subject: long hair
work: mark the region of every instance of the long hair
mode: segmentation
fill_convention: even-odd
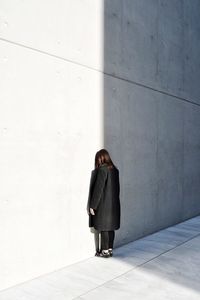
[[[95,168],[97,168],[104,164],[107,164],[108,168],[110,168],[110,169],[114,167],[116,168],[111,159],[109,152],[105,149],[102,149],[98,151],[95,156]]]

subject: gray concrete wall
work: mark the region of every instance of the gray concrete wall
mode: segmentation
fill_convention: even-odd
[[[200,61],[199,57],[200,49],[200,21],[199,17],[200,1],[193,1],[175,0],[171,1],[155,0],[133,0],[117,1],[105,0],[104,14],[104,130],[105,146],[111,153],[120,170],[122,217],[121,229],[117,232],[115,245],[120,245],[184,220],[200,213],[200,161],[199,157],[200,149]]]

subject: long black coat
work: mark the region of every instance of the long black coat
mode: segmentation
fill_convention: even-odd
[[[114,167],[111,169],[108,168],[106,164],[105,164],[100,167],[92,171],[91,175],[87,208],[89,215],[89,227],[93,227],[97,230],[102,231],[116,230],[120,228],[120,216],[121,212],[120,205],[120,199],[119,195],[120,191],[119,177],[119,173],[118,169]],[[89,208],[93,208],[95,212],[94,216],[89,213]]]

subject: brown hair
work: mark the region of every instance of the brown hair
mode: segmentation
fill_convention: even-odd
[[[97,168],[104,164],[107,164],[108,168],[110,168],[110,169],[114,167],[115,167],[115,166],[112,161],[108,151],[106,149],[102,149],[98,151],[95,156],[95,168]]]

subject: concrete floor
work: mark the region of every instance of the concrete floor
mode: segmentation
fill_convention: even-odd
[[[184,299],[195,300],[200,299],[200,215],[177,225],[165,229],[119,248],[115,249],[113,257],[108,259],[95,257],[92,257],[86,260],[46,275],[0,292],[0,300],[63,300],[70,299],[89,300],[126,299],[147,300]]]

